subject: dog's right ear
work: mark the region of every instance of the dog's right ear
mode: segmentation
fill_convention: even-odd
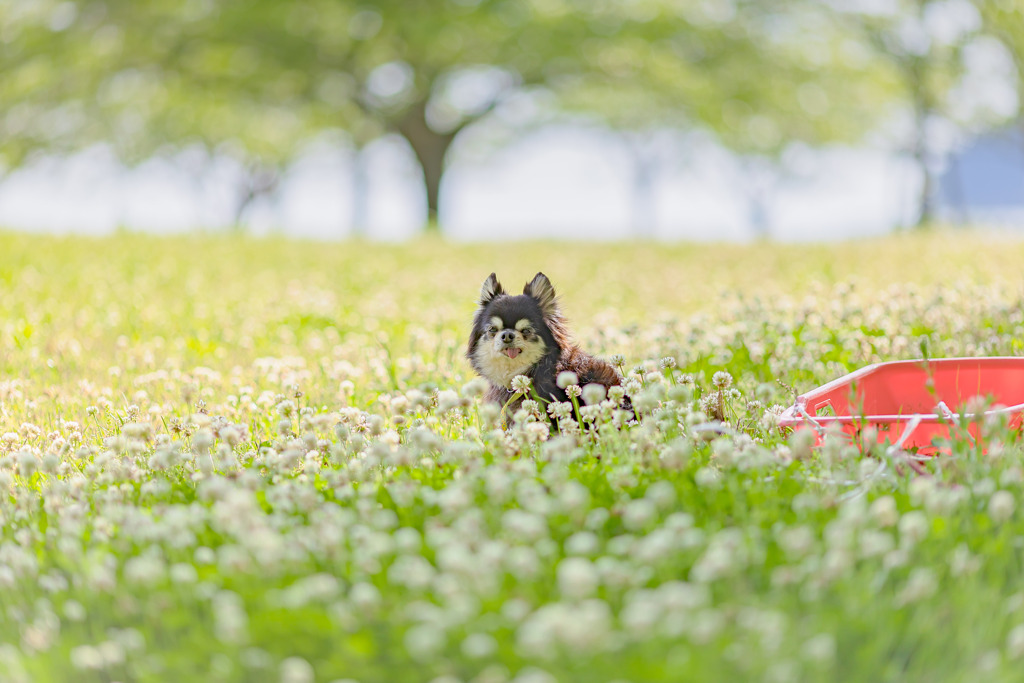
[[[503,288],[496,278],[496,274],[492,272],[484,282],[481,289],[479,303],[482,308],[497,296],[505,293]]]

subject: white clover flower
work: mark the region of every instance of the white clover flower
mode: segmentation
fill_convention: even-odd
[[[547,405],[547,412],[553,417],[557,419],[564,419],[570,417],[573,411],[573,405],[569,402],[563,402],[553,401]]]
[[[875,500],[870,506],[869,513],[879,526],[884,527],[894,526],[899,520],[899,514],[895,500],[892,496],[884,496]],[[873,469],[875,467],[874,463],[871,463]]]
[[[237,447],[243,440],[243,431],[234,425],[232,425],[219,430],[219,437],[231,448]]]
[[[619,618],[627,633],[634,636],[647,637],[662,618],[665,609],[658,591],[642,589],[632,591],[626,595],[623,607],[619,614]]]
[[[39,464],[40,470],[45,474],[53,475],[58,473],[58,470],[61,464],[61,459],[58,454],[51,452],[47,452],[42,458]]]
[[[472,633],[464,639],[461,645],[462,654],[471,659],[479,659],[490,657],[493,653],[497,651],[498,644],[494,637],[485,633]]]
[[[899,528],[901,540],[912,545],[925,538],[928,534],[930,526],[926,516],[922,512],[914,510],[906,512],[899,520]]]
[[[626,394],[626,388],[620,385],[615,385],[608,388],[608,399],[613,402],[615,406],[620,406]]]
[[[559,388],[564,389],[571,385],[577,385],[579,380],[575,372],[568,371],[561,371],[556,378],[556,383]]]
[[[412,627],[405,633],[404,644],[407,651],[413,658],[422,661],[427,660],[436,655],[444,647],[446,639],[444,631],[431,624],[421,624]]]
[[[621,386],[626,394],[632,397],[636,396],[643,388],[641,381],[634,377],[630,377],[625,380]]]
[[[580,418],[585,423],[589,423],[597,421],[601,416],[604,411],[602,405],[585,405],[580,408]]]
[[[353,585],[349,592],[349,599],[353,605],[360,609],[365,610],[375,607],[381,602],[381,595],[378,589],[374,585],[364,582],[360,582]]]
[[[480,377],[478,377],[463,385],[461,391],[463,396],[469,399],[473,399],[481,397],[486,393],[490,386],[488,381]]]
[[[780,529],[777,533],[777,539],[780,546],[790,559],[798,559],[803,557],[809,553],[814,546],[815,538],[813,531],[806,525],[792,527],[787,527]]]
[[[30,477],[39,469],[40,461],[33,452],[27,448],[24,448],[16,454],[18,474],[24,478]]]
[[[102,669],[105,665],[105,661],[103,656],[97,648],[89,645],[82,645],[72,648],[70,655],[70,659],[73,666],[78,669],[83,670],[97,670]]]
[[[275,411],[282,416],[290,418],[295,416],[297,411],[295,403],[290,399],[284,399],[275,406]]]
[[[542,516],[525,510],[515,509],[509,509],[502,516],[502,527],[514,539],[529,542],[537,541],[548,536],[548,527],[546,519]]]
[[[990,517],[995,523],[1000,524],[1009,520],[1012,516],[1015,510],[1016,503],[1013,495],[1009,491],[1001,490],[992,494],[988,504],[988,512]]]
[[[566,540],[564,546],[565,553],[568,555],[593,556],[600,550],[600,540],[597,535],[589,531],[581,531],[575,533]]]
[[[935,482],[930,478],[918,477],[911,480],[908,486],[908,491],[911,503],[916,506],[922,505],[929,495],[936,487]]]
[[[281,683],[312,683],[315,679],[315,672],[311,664],[302,657],[294,656],[284,659],[281,663],[280,671],[281,673]]]
[[[169,570],[169,576],[172,582],[182,584],[194,584],[198,579],[198,572],[192,564],[186,563],[176,563],[171,566]]]
[[[926,567],[918,567],[913,569],[904,586],[896,598],[897,605],[901,606],[931,597],[938,590],[938,582],[932,570]]]
[[[955,577],[959,577],[969,575],[978,571],[981,567],[981,559],[977,556],[971,553],[966,544],[961,544],[950,554],[949,563],[950,573]]]
[[[785,407],[781,405],[773,405],[765,409],[759,421],[759,424],[762,429],[768,430],[776,428],[778,425],[782,415],[785,411]]]
[[[244,608],[242,600],[238,594],[227,590],[220,590],[212,598],[211,605],[214,617],[214,634],[221,642],[231,644],[242,644],[248,640],[248,616]]]
[[[583,387],[581,394],[584,402],[588,406],[595,406],[603,401],[606,395],[606,389],[603,385],[595,383],[589,383]]]
[[[634,531],[639,531],[650,525],[657,518],[657,509],[654,503],[649,499],[645,498],[641,498],[630,501],[625,507],[622,514],[622,521],[627,530]]]
[[[871,557],[880,556],[885,554],[892,550],[895,545],[893,538],[889,533],[872,529],[867,529],[862,532],[859,539],[861,554],[864,557]]]
[[[546,422],[530,422],[522,429],[528,443],[535,443],[547,440],[550,435],[550,425]]]
[[[733,384],[733,377],[728,371],[716,371],[712,377],[712,383],[717,389],[722,390],[728,389]]]
[[[1006,644],[1006,654],[1009,659],[1019,659],[1024,656],[1024,624],[1019,624],[1011,629],[1007,637]]]
[[[582,389],[576,384],[571,384],[564,388],[567,395],[571,398],[579,398],[582,393]]]
[[[649,413],[656,409],[659,405],[661,400],[664,396],[664,391],[659,387],[653,386],[647,389],[631,395],[633,399],[633,406],[638,410],[644,413]]]
[[[696,643],[701,644],[708,643],[713,639],[721,632],[725,625],[725,618],[720,611],[709,608],[701,610],[694,615],[688,626],[691,636]]]
[[[694,476],[696,485],[702,489],[717,489],[721,487],[722,483],[722,476],[716,469],[709,467],[703,467],[698,469]]]
[[[437,407],[438,413],[443,414],[460,407],[460,398],[456,392],[451,390],[443,390],[437,393]]]
[[[532,382],[530,378],[524,375],[516,375],[511,382],[511,387],[513,391],[524,394],[529,392],[532,385]]]
[[[734,572],[738,567],[732,552],[728,547],[712,544],[693,566],[690,573],[690,580],[702,583],[706,583],[728,575]]]
[[[103,660],[103,667],[114,667],[124,663],[125,657],[125,648],[121,643],[111,640],[106,640],[96,645],[96,649]]]
[[[836,649],[836,644],[835,639],[831,634],[823,633],[812,637],[805,642],[801,649],[804,658],[813,662],[826,663],[830,662],[835,659]]]
[[[906,548],[902,547],[893,550],[886,554],[883,559],[883,567],[887,570],[903,567],[909,564],[910,560],[910,553]]]
[[[976,497],[988,497],[996,491],[996,483],[992,478],[985,477],[974,483],[972,487],[972,491]]]
[[[591,562],[581,557],[569,557],[559,563],[557,569],[557,577],[559,589],[562,594],[571,599],[580,599],[591,596],[596,591],[600,584],[600,577]]]
[[[522,401],[521,405],[521,409],[529,413],[535,417],[540,418],[540,404],[535,400],[527,399]]]
[[[644,497],[654,503],[657,508],[661,510],[667,510],[672,508],[676,501],[676,492],[674,487],[669,481],[661,480],[651,484],[646,491]]]
[[[379,415],[371,415],[366,418],[366,425],[368,433],[372,436],[379,436],[384,432],[385,422],[383,418]]]
[[[548,672],[536,667],[528,666],[520,670],[516,676],[508,683],[558,683],[558,678]],[[499,680],[504,681],[506,675],[502,672]]]
[[[581,513],[586,511],[589,505],[591,497],[589,489],[578,481],[572,480],[564,484],[559,494],[558,499],[564,509],[567,511],[575,513]],[[560,438],[550,441],[545,445],[559,444],[567,448],[571,448],[571,442],[567,443],[566,437],[560,437]]]

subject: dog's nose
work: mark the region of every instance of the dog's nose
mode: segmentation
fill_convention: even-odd
[[[500,337],[503,342],[507,344],[512,343],[515,339],[515,335],[514,331],[510,330],[505,330],[500,333]]]

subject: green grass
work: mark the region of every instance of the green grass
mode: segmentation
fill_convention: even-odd
[[[802,437],[779,433],[772,418],[799,393],[871,362],[927,356],[1022,355],[1024,339],[1024,242],[984,233],[939,233],[818,246],[496,244],[492,245],[320,243],[216,237],[41,237],[0,232],[0,490],[0,679],[16,681],[302,681],[537,683],[544,681],[1016,681],[1024,654],[1024,517],[1020,512],[1024,455],[1018,436],[996,421],[982,425],[989,454],[962,440],[918,477],[876,445],[865,454],[837,438],[811,453]],[[544,434],[522,413],[507,430],[476,395],[464,348],[478,287],[493,269],[509,288],[541,270],[551,276],[579,342],[594,353],[623,356],[630,392],[644,419],[620,430],[602,421],[575,434]],[[728,434],[714,438],[700,427],[721,401]],[[714,386],[718,372],[729,372],[730,386]]]

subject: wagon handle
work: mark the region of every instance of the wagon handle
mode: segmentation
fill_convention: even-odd
[[[940,400],[936,405],[936,409],[940,412],[943,417],[955,425],[956,418],[960,417],[960,414],[953,412],[944,401]],[[977,442],[974,436],[969,432],[971,431],[964,429],[964,433],[970,441],[972,443],[976,444]]]
[[[921,422],[924,416],[921,414],[915,414],[907,424],[902,434],[897,441],[890,445],[886,452],[887,456],[892,456],[901,449],[903,445],[912,433]]]
[[[824,427],[813,417],[807,412],[804,406],[804,403],[797,399],[795,406],[800,414],[809,422],[820,437],[824,437],[825,433]]]

